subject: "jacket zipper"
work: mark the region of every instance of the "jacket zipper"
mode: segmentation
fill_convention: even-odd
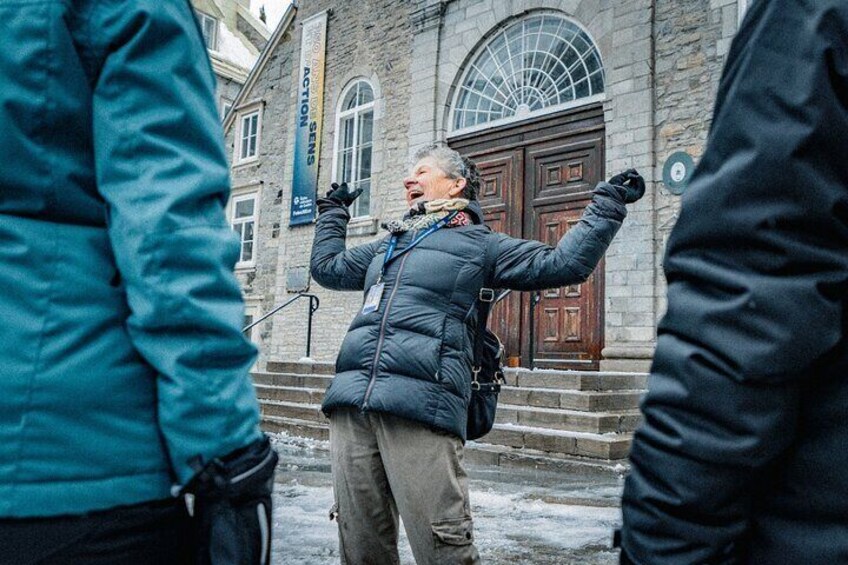
[[[400,282],[400,278],[402,274],[406,260],[411,253],[407,253],[402,257],[397,275],[386,305],[381,322],[381,326],[374,358],[372,365],[371,377],[365,393],[363,404],[363,411],[367,410],[368,406],[368,401],[376,380],[378,368],[378,362],[381,352],[384,340],[387,317],[392,302]]]

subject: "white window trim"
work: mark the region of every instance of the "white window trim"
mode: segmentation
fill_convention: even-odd
[[[562,104],[548,107],[525,116],[513,116],[499,119],[452,131],[447,134],[448,139],[498,127],[499,126],[511,124],[517,124],[522,122],[535,120],[541,117],[566,110],[604,102],[607,98],[607,92],[575,100]],[[454,118],[453,113],[453,107],[448,117],[452,122]]]
[[[262,127],[264,103],[260,100],[239,106],[236,110],[236,127],[234,141],[234,150],[233,159],[234,167],[247,164],[254,163],[259,160],[261,148]],[[253,156],[242,158],[241,152],[242,140],[242,131],[244,119],[255,113],[257,114],[256,151]]]
[[[262,315],[261,308],[261,301],[257,298],[248,298],[246,296],[244,300],[245,308],[244,312],[245,316],[251,315],[253,317],[251,323],[255,323]],[[261,346],[260,329],[263,324],[261,324],[252,328],[245,336],[248,340],[255,345],[261,354]],[[257,369],[259,362],[259,357],[258,355],[255,363],[251,368],[251,372]]]
[[[351,80],[343,90],[338,100],[336,110],[335,130],[332,169],[332,182],[338,182],[338,162],[339,144],[341,136],[341,123],[344,118],[371,110],[373,115],[372,120],[372,174],[373,172],[374,146],[373,134],[376,128],[376,114],[375,110],[376,98],[376,92],[371,81],[364,77],[358,77]],[[342,111],[341,107],[347,95],[359,82],[367,82],[375,98],[370,102],[355,107],[349,110]],[[368,223],[371,217],[372,198],[369,202],[369,211],[365,214],[351,217],[351,221],[357,223]],[[353,161],[351,165],[353,172],[358,168],[358,151],[353,151]],[[358,140],[358,120],[354,117],[354,125],[353,136],[356,144]]]
[[[250,261],[241,261],[241,239],[239,236],[239,259],[235,265],[235,270],[251,270],[255,269],[258,248],[257,244],[260,213],[260,199],[261,193],[259,185],[251,185],[233,189],[227,208],[226,213],[230,229],[233,229],[234,224],[235,204],[237,202],[249,199],[254,199],[254,205],[253,220],[254,224],[253,235],[253,247]]]
[[[214,47],[206,47],[211,51],[218,52],[220,43],[220,21],[216,18],[200,10],[196,10],[201,29],[201,31],[204,27],[204,18],[211,20],[215,23],[213,42]],[[204,38],[204,45],[205,43],[205,36]]]
[[[745,15],[750,4],[750,0],[738,0],[737,3],[738,12],[737,19],[737,29],[740,28]]]
[[[232,110],[233,106],[233,100],[223,96],[220,99],[220,110],[222,122],[226,117],[227,113]]]
[[[252,316],[252,323],[254,323],[261,317],[260,304],[259,300],[254,298],[245,298],[245,309],[244,316]],[[246,336],[254,345],[259,346],[258,331],[259,326],[255,326],[250,330]]]
[[[466,68],[462,70],[455,84],[454,91],[451,95],[451,104],[448,112],[447,133],[447,139],[485,130],[507,124],[517,124],[561,111],[606,101],[608,96],[607,81],[605,76],[604,92],[570,101],[562,104],[549,106],[522,116],[515,115],[459,129],[452,129],[455,122],[455,112],[462,89],[460,87],[465,81],[472,69],[472,64],[483,50],[487,49],[494,36],[494,34],[473,52],[467,62]],[[592,42],[604,73],[608,72],[602,53],[589,29],[579,21],[558,11],[547,10],[533,12],[526,17],[550,15],[567,20],[583,31]],[[500,29],[495,33],[501,33]]]

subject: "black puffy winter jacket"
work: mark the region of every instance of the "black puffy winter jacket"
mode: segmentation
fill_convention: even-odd
[[[766,0],[753,2],[731,49],[721,81],[708,146],[683,201],[682,212],[669,241],[665,265],[668,282],[668,311],[659,328],[658,345],[643,409],[644,425],[636,432],[623,499],[623,546],[633,562],[645,565],[710,563],[795,564],[848,564],[848,160],[848,3],[844,0]]]
[[[427,237],[417,247],[390,263],[384,278],[385,288],[378,310],[355,316],[338,354],[335,377],[326,392],[323,409],[327,414],[342,406],[393,414],[465,438],[472,365],[472,333],[476,319],[477,298],[484,279],[483,266],[487,237],[497,237],[497,259],[492,286],[520,290],[532,290],[576,284],[585,281],[599,262],[626,214],[623,202],[613,197],[614,189],[595,196],[578,225],[570,229],[555,248],[542,243],[495,234],[482,224],[480,206],[473,201],[467,210],[475,224],[442,229]],[[343,205],[335,205],[320,214],[317,224],[311,262],[311,275],[322,286],[338,290],[365,290],[378,281],[389,237],[345,251],[345,237],[349,213]],[[396,249],[402,250],[413,237],[412,232],[401,235]]]

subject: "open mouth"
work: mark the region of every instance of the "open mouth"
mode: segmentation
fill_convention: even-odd
[[[416,189],[410,189],[407,193],[407,198],[410,203],[424,196],[423,191]]]

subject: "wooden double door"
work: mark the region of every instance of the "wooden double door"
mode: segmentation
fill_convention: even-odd
[[[450,146],[476,161],[482,177],[479,197],[487,224],[494,230],[519,238],[540,240],[554,247],[566,232],[578,223],[596,183],[604,177],[604,139],[603,114],[600,106],[569,113],[551,116],[515,127],[501,128],[452,140]],[[597,369],[603,344],[603,288],[604,274],[602,262],[586,283],[534,292],[513,292],[493,309],[489,327],[503,339],[510,364],[528,367],[551,368]]]

